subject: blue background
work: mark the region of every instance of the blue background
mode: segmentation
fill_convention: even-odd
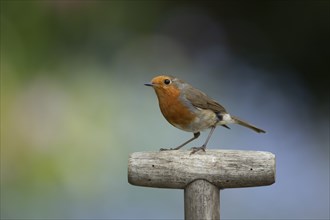
[[[127,181],[127,161],[130,153],[141,151],[157,151],[160,147],[175,147],[193,135],[170,126],[160,113],[154,91],[142,85],[161,73],[174,75],[190,83],[221,103],[231,114],[236,115],[266,130],[267,134],[258,134],[238,125],[232,125],[230,131],[221,127],[216,129],[209,143],[208,148],[268,151],[275,154],[277,166],[276,183],[266,187],[221,190],[221,219],[329,219],[329,7],[329,1],[222,1],[218,2],[154,1],[1,1],[1,219],[31,218],[94,219],[183,219],[183,191],[177,190],[145,188],[129,185]],[[202,145],[208,132],[204,132],[199,139],[187,147]]]

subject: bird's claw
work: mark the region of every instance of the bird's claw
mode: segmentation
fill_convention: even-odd
[[[168,151],[175,150],[173,148],[160,148],[160,151]]]
[[[204,153],[206,148],[204,145],[200,147],[192,147],[191,150],[192,150],[190,154],[191,155],[201,150],[202,150]]]

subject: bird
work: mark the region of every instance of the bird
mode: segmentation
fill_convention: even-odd
[[[153,78],[150,83],[146,83],[143,85],[152,87],[154,90],[158,99],[160,110],[163,115],[168,122],[175,127],[184,131],[193,133],[193,137],[178,146],[174,148],[161,148],[160,151],[173,150],[178,150],[187,144],[199,137],[201,132],[210,128],[210,131],[203,145],[199,147],[193,147],[191,153],[193,154],[200,150],[205,151],[207,144],[211,137],[216,127],[219,125],[229,129],[229,124],[238,124],[259,133],[265,133],[265,131],[247,122],[242,120],[235,116],[229,114],[223,106],[200,90],[193,87],[193,86],[178,78],[170,75],[160,75]]]

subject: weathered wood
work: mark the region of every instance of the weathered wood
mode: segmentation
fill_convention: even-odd
[[[229,188],[248,187],[270,185],[275,182],[275,157],[271,152],[253,151],[225,150],[211,150],[207,149],[205,153],[201,151],[194,154],[190,155],[190,151],[172,151],[150,152],[140,152],[132,153],[129,158],[128,171],[128,180],[131,184],[140,186],[164,188],[172,188],[183,189],[192,182],[198,179],[206,180],[219,188]]]
[[[219,188],[218,188],[212,184],[205,180],[196,180],[189,184],[184,190],[184,206],[185,218],[190,220],[194,219],[198,220],[205,219],[210,219],[215,220],[220,219],[220,197]]]

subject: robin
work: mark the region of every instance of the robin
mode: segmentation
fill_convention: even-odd
[[[180,145],[174,148],[167,149],[161,148],[160,151],[169,150],[178,150],[190,142],[196,139],[200,136],[200,132],[206,129],[211,129],[204,144],[200,147],[193,147],[191,154],[201,150],[205,151],[208,142],[217,125],[220,125],[229,129],[228,124],[238,124],[251,129],[259,133],[265,133],[265,131],[238,118],[229,114],[224,107],[201,91],[195,88],[189,84],[175,77],[171,76],[162,75],[153,78],[151,82],[144,85],[153,87],[158,98],[160,110],[168,122],[177,128],[189,132],[193,132],[193,137]]]

